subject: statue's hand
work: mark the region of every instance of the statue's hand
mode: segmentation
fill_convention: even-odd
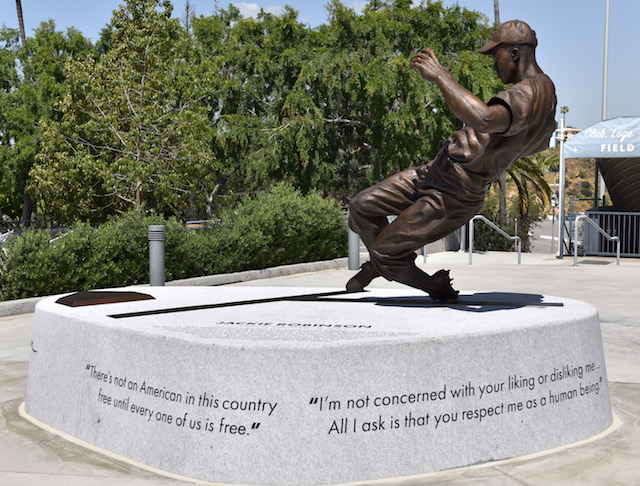
[[[449,74],[449,69],[442,66],[439,62],[433,50],[429,48],[425,48],[415,54],[410,64],[410,67],[420,72],[424,79],[433,82],[435,82],[437,78],[443,74]]]
[[[483,151],[489,143],[490,139],[490,134],[479,132],[468,126],[465,127],[453,133],[447,140],[449,142],[446,149],[449,156],[453,159],[460,162],[467,162],[473,159]]]

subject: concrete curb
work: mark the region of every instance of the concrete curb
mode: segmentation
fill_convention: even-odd
[[[215,286],[283,276],[327,270],[346,267],[348,263],[348,258],[340,258],[332,260],[286,265],[263,269],[191,278],[166,282],[165,286]],[[0,302],[0,317],[30,313],[34,312],[36,304],[47,296]]]
[[[283,276],[320,271],[339,268],[346,267],[348,263],[348,258],[340,258],[335,260],[321,261],[279,266],[270,268],[225,274],[214,275],[173,281],[165,283],[166,286],[214,286]]]
[[[10,301],[0,302],[0,317],[3,317],[15,315],[30,313],[34,312],[35,306],[38,302],[45,297],[34,297],[32,298],[21,299]]]

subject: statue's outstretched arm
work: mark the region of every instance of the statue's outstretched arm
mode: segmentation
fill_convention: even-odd
[[[489,106],[457,82],[451,75],[448,70],[441,65],[430,48],[425,48],[414,56],[411,62],[411,67],[419,71],[426,80],[437,84],[451,109],[460,120],[480,132],[489,133],[503,133],[507,131],[511,122],[511,115],[506,107],[499,104]]]

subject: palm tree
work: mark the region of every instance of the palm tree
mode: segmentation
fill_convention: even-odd
[[[16,4],[19,27],[21,38],[21,44],[23,49],[27,48],[26,47],[26,35],[24,26],[24,22],[22,9],[21,0],[16,0]],[[22,222],[24,225],[28,225],[31,219],[31,215],[33,210],[34,204],[30,197],[25,194],[22,218]]]
[[[506,226],[507,222],[506,199],[506,175],[504,172],[498,179],[498,191],[499,213],[499,220],[502,226]],[[494,23],[497,27],[500,23],[500,15],[499,0],[494,0]]]
[[[528,232],[530,224],[530,212],[532,197],[537,197],[543,204],[550,200],[552,192],[551,188],[544,177],[544,167],[552,163],[553,155],[547,156],[541,153],[520,159],[510,166],[507,172],[508,176],[514,183],[518,191],[518,210],[521,224],[519,225],[523,246],[522,250],[526,252],[529,251],[529,244]]]
[[[21,4],[21,0],[16,0],[17,14],[18,15],[19,27],[21,38],[21,43],[23,48],[25,47],[26,41],[26,37],[23,18],[22,8]]]

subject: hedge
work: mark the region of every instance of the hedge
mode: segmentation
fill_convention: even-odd
[[[125,286],[149,282],[147,226],[158,224],[166,225],[165,258],[165,277],[167,281],[198,276],[262,268],[286,264],[332,259],[346,255],[347,239],[343,214],[338,203],[315,194],[304,196],[290,185],[282,183],[255,197],[246,197],[235,207],[222,212],[217,222],[199,230],[190,230],[177,220],[131,212],[96,228],[84,223],[79,223],[57,238],[51,239],[49,230],[27,230],[21,236],[10,239],[4,250],[0,252],[0,288],[3,300],[49,295],[73,291]]]

